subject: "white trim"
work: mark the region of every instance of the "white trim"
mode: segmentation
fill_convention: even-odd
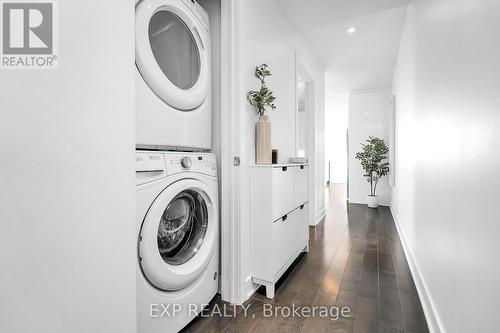
[[[314,223],[309,225],[315,226],[319,224],[326,216],[326,207],[325,207],[316,215]]]
[[[396,158],[396,123],[396,95],[392,94],[390,102],[389,123],[389,163],[390,167],[389,176],[389,184],[393,189],[396,185],[396,162],[395,164]]]
[[[316,102],[318,91],[318,84],[308,70],[304,66],[299,53],[295,52],[295,119],[295,154],[297,151],[297,113],[298,103],[297,88],[298,74],[303,75],[307,85],[308,85],[309,94],[306,101],[308,110],[307,129],[307,147],[306,156],[309,161],[309,200],[310,204],[309,215],[309,225],[316,226],[326,214],[326,209],[325,206],[319,214],[323,214],[319,220],[315,215],[317,198],[316,197],[316,186],[323,186],[316,184],[316,166],[317,162],[316,141],[316,117],[319,111],[324,112],[324,110],[318,110],[318,106]]]
[[[379,196],[379,203],[381,206],[385,206],[390,207],[391,203],[391,202],[390,198],[386,197],[380,198]]]
[[[297,52],[295,49],[294,54],[294,60],[295,64],[294,69],[295,86],[294,88],[295,110],[294,114],[295,122],[295,134],[294,151],[294,155],[297,156],[298,144],[298,101],[299,103],[298,96],[298,92],[297,94],[298,87],[297,82],[298,84],[298,77],[299,65],[297,56]]]
[[[391,202],[390,198],[386,197],[379,197],[379,206],[387,206],[387,207],[391,206]],[[365,200],[364,200],[360,202],[354,201],[349,201],[349,203],[354,204],[358,204],[367,205],[367,201]]]
[[[383,88],[366,88],[368,89],[364,89],[354,90],[349,93],[350,94],[359,94],[370,93],[383,92],[386,90]]]
[[[416,261],[407,243],[406,238],[396,213],[391,204],[390,210],[394,220],[396,228],[398,232],[409,267],[416,286],[417,291],[420,299],[430,332],[435,333],[445,332],[445,331],[437,313],[435,304],[432,299],[431,295],[429,294],[427,286]]]
[[[253,280],[252,276],[250,276],[246,278],[245,283],[245,289],[249,291],[247,293],[245,297],[245,298],[242,302],[246,301],[246,300],[250,299],[255,292],[259,289],[260,285],[253,282]]]
[[[229,163],[230,159],[230,149],[228,142],[227,128],[230,127],[229,121],[230,95],[229,79],[231,70],[228,63],[230,43],[229,28],[230,25],[229,20],[230,12],[228,0],[222,0],[221,3],[221,116],[220,120],[221,124],[221,137],[220,180],[221,184],[220,189],[220,194],[221,238],[221,258],[220,267],[221,287],[220,285],[221,299],[229,301],[231,298],[231,272],[229,268],[230,264],[230,224],[231,208],[230,177],[225,176],[230,173],[232,167]]]
[[[239,215],[240,211],[240,167],[233,166],[233,157],[239,156],[240,148],[239,91],[240,87],[239,70],[240,48],[239,44],[240,26],[239,20],[240,0],[221,0],[221,84],[222,88],[221,113],[221,244],[221,296],[223,300],[236,304],[241,303],[241,228]]]

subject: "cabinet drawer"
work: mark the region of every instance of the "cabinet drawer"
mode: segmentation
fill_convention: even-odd
[[[280,218],[284,215],[290,212],[294,209],[294,168],[288,167],[280,167],[278,168],[273,168],[272,173],[272,221],[276,220]]]
[[[300,249],[303,245],[309,238],[309,204],[307,203],[302,205],[294,211],[293,225],[292,232],[293,233],[292,238],[292,246],[293,250],[292,253]]]
[[[281,268],[286,264],[291,255],[290,251],[293,243],[293,224],[294,219],[291,213],[273,222],[272,233],[273,243],[271,247],[273,249],[273,253],[269,253],[269,259],[272,260],[272,274],[273,276],[278,273]]]
[[[293,168],[294,170],[294,206],[296,207],[301,205],[309,201],[309,170],[308,166],[302,165],[304,166],[297,166]]]

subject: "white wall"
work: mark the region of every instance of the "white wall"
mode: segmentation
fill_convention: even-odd
[[[268,64],[273,75],[267,82],[277,98],[276,103],[277,109],[268,113],[272,124],[272,147],[279,150],[279,162],[288,162],[289,158],[295,156],[296,64],[296,58],[304,68],[315,80],[315,102],[317,113],[315,118],[317,129],[315,133],[311,133],[315,142],[314,150],[308,154],[315,172],[313,176],[319,185],[312,191],[310,198],[312,206],[316,207],[316,211],[311,210],[310,221],[314,221],[317,214],[324,214],[324,195],[323,191],[324,177],[324,114],[323,110],[324,100],[324,76],[321,68],[299,35],[295,33],[284,13],[275,0],[242,0],[240,11],[241,29],[240,48],[241,107],[242,111],[241,118],[242,129],[241,134],[243,145],[241,154],[242,204],[242,234],[245,235],[242,256],[242,276],[245,281],[242,290],[243,298],[253,291],[249,260],[249,224],[248,199],[249,182],[248,173],[249,165],[254,164],[254,134],[257,117],[255,110],[246,100],[246,95],[248,91],[259,87],[259,82],[254,76],[255,66],[264,63]]]
[[[362,149],[361,143],[365,143],[369,136],[379,137],[385,141],[387,146],[389,146],[389,128],[390,94],[389,90],[386,89],[382,90],[378,90],[354,92],[349,95],[349,163],[349,203],[357,203],[366,204],[366,197],[370,192],[370,186],[365,177],[359,160],[355,159],[355,154]],[[384,177],[379,182],[377,189],[377,194],[379,197],[379,203],[383,205],[389,205],[391,193],[388,183],[388,177]]]
[[[331,162],[330,179],[332,183],[347,183],[347,168],[348,164],[347,151],[347,137],[349,106],[349,93],[334,91],[331,76],[327,72],[325,83],[325,147],[325,177],[328,177],[328,162]]]
[[[0,123],[0,151],[2,158],[0,169],[0,263],[0,332],[135,332],[135,276],[136,258],[134,184],[134,1],[120,0],[98,1],[58,1],[59,45],[59,68],[55,70],[3,70],[0,75],[0,108],[2,116]]]
[[[500,267],[498,263],[500,225],[499,221],[500,213],[500,180],[498,176],[500,157],[498,146],[500,139],[500,46],[498,42],[500,27],[500,4],[497,0],[465,1],[444,0],[440,1],[419,0],[409,10],[395,75],[397,171],[392,206],[407,245],[407,249],[428,314],[434,313],[436,318],[430,317],[430,323],[435,332],[439,324],[442,332],[495,332],[500,325],[498,313],[498,300],[500,293]]]

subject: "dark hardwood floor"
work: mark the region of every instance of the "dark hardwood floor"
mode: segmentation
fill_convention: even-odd
[[[230,308],[219,299],[215,299],[204,313],[208,316],[196,318],[184,331],[189,332],[384,332],[429,332],[416,289],[390,212],[387,207],[381,207],[377,210],[369,209],[365,206],[352,204],[347,207],[345,203],[345,185],[334,185],[327,192],[328,209],[325,221],[310,229],[310,252],[301,256],[282,279],[273,300],[266,299],[264,289],[260,290],[245,303],[246,311],[241,307]],[[270,308],[274,310],[286,307],[290,308],[293,304],[297,307],[326,307],[340,310],[344,307],[349,307],[350,314],[336,318],[336,313],[321,316],[317,313],[313,318],[309,315],[288,316],[286,312],[270,317],[263,311]],[[224,310],[230,317],[220,316],[217,310]]]

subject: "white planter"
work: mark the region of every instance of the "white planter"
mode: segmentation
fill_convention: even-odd
[[[255,131],[255,148],[256,164],[271,164],[272,160],[271,137],[271,124],[268,119],[268,116],[262,114],[256,124]]]
[[[378,208],[378,196],[367,195],[367,203],[369,208]]]

